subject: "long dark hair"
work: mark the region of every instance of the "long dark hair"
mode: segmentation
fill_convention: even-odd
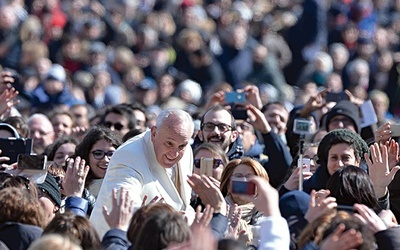
[[[348,205],[352,206],[356,203],[363,204],[373,209],[377,209],[378,207],[377,199],[374,191],[372,182],[368,174],[362,169],[353,165],[349,165],[344,167],[337,170],[330,178],[327,183],[327,187],[330,191],[330,195],[336,198],[337,203],[340,205]]]
[[[73,159],[78,156],[85,160],[88,165],[90,152],[94,144],[99,141],[103,139],[110,143],[113,147],[117,149],[121,144],[121,138],[107,127],[99,126],[94,126],[87,132],[85,136],[82,140],[80,144],[77,145],[75,152],[73,156],[70,157]],[[85,186],[87,187],[91,182],[95,178],[90,168],[86,181]]]

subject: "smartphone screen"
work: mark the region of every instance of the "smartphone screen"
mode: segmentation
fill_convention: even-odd
[[[256,187],[254,183],[246,180],[232,180],[231,183],[231,192],[234,194],[253,195],[255,195],[256,191]]]
[[[302,166],[306,165],[306,167],[307,168],[303,169],[303,173],[306,172],[310,172],[310,168],[311,160],[308,158],[302,158],[302,163],[301,165],[300,159],[299,157],[298,161],[298,165],[297,166],[301,168],[302,168]]]
[[[212,176],[213,172],[213,158],[206,158],[202,157],[200,161],[200,174],[203,175],[203,174],[207,176]]]
[[[18,168],[22,169],[41,170],[45,170],[46,168],[47,156],[43,155],[33,155],[23,154],[19,154],[18,157]]]

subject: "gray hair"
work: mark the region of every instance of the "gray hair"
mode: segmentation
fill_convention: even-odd
[[[194,130],[194,124],[191,116],[186,111],[179,109],[175,108],[172,108],[164,110],[157,116],[156,123],[157,130],[163,126],[165,121],[171,116],[175,117],[177,120],[178,124],[182,125],[186,125],[185,127],[187,128],[191,135],[193,134]]]

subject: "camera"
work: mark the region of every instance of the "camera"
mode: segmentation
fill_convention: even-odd
[[[311,120],[299,118],[296,118],[294,121],[293,132],[300,135],[307,135],[312,133],[312,124]]]
[[[231,181],[231,193],[234,194],[248,195],[252,196],[256,194],[256,188],[255,183],[249,181],[245,178],[232,178]]]
[[[18,174],[27,178],[31,181],[37,184],[43,183],[45,181],[47,173],[47,156],[43,155],[35,155],[23,154],[19,154],[18,157],[18,169],[22,171]]]

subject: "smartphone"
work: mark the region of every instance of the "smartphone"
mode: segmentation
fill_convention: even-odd
[[[225,102],[228,103],[245,103],[246,99],[246,97],[245,92],[240,93],[238,92],[226,92],[225,95]]]
[[[390,125],[391,135],[393,137],[400,137],[400,124],[392,124]]]
[[[47,156],[45,155],[35,155],[23,154],[19,154],[18,157],[18,168],[21,169],[40,170],[46,170]]]
[[[200,174],[203,175],[203,174],[207,176],[212,176],[213,172],[213,158],[206,158],[202,157],[200,161]]]
[[[325,98],[326,101],[329,102],[338,102],[342,100],[349,100],[349,96],[344,92],[335,93],[331,92],[327,92]]]
[[[311,160],[308,158],[302,158],[302,165],[300,162],[300,157],[298,160],[298,164],[297,166],[301,168],[302,166],[306,165],[306,167],[307,168],[303,169],[303,173],[306,172],[310,172],[310,166]]]
[[[345,211],[349,213],[358,213],[358,212],[353,206],[345,205],[337,205],[336,209],[338,210],[336,211]]]
[[[247,110],[245,109],[233,109],[231,110],[232,116],[233,116],[235,120],[246,120],[248,117]]]
[[[47,156],[43,155],[18,154],[18,168],[21,172],[18,174],[27,178],[31,181],[37,184],[39,184],[44,183],[47,173]]]
[[[18,162],[18,155],[21,154],[30,154],[32,150],[32,139],[30,138],[25,139],[21,138],[0,138],[0,149],[2,150],[1,155],[2,156],[6,156],[10,158],[10,160],[6,162],[1,162],[8,165]]]
[[[256,188],[255,183],[249,181],[244,179],[240,180],[232,179],[231,182],[231,192],[234,194],[250,195],[251,196],[256,194]]]

